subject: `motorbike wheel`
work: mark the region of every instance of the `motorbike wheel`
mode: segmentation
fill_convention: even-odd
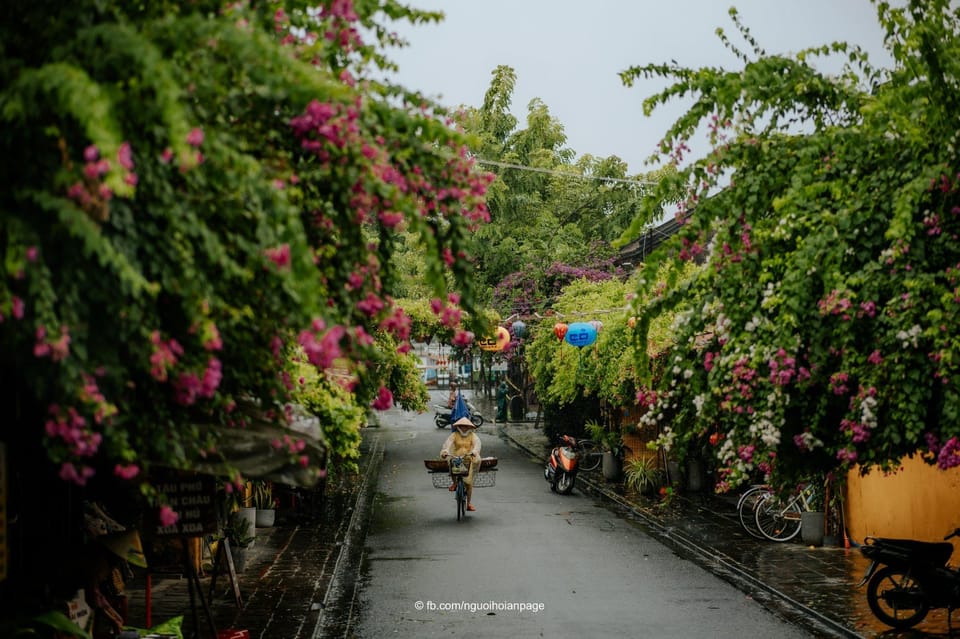
[[[439,428],[446,428],[449,424],[449,420],[444,419],[438,414],[435,418],[435,425]]]
[[[474,413],[470,418],[473,424],[478,428],[483,425],[484,419],[481,415]]]
[[[908,629],[921,622],[926,616],[929,610],[929,603],[920,584],[904,570],[887,566],[877,571],[870,580],[867,587],[867,601],[872,612],[883,623],[897,629]]]
[[[575,481],[575,476],[565,472],[559,474],[557,479],[555,488],[558,493],[566,495],[571,493],[573,489]]]

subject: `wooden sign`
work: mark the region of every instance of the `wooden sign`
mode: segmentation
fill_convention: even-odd
[[[217,517],[215,501],[216,491],[216,480],[213,476],[194,473],[178,473],[173,472],[156,475],[154,481],[159,491],[166,495],[168,504],[180,517],[173,526],[163,526],[157,521],[154,532],[158,536],[196,537],[217,532]]]

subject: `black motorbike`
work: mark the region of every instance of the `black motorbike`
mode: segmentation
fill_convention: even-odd
[[[872,612],[882,622],[899,630],[911,628],[922,621],[931,609],[947,608],[949,612],[960,607],[960,570],[951,569],[947,564],[953,551],[953,545],[945,541],[960,535],[960,527],[944,538],[945,542],[926,542],[911,540],[867,537],[860,551],[872,561],[858,587],[867,584],[867,601]]]
[[[440,405],[435,405],[436,412],[435,415],[435,423],[438,428],[449,428],[451,424],[450,416],[452,412],[450,408]],[[469,413],[469,417],[472,423],[478,428],[484,423],[484,419],[471,401],[465,398],[465,400]]]

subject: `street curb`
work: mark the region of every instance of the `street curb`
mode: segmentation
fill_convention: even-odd
[[[626,499],[581,474],[577,478],[582,484],[586,484],[591,492],[624,507],[641,520],[654,538],[676,551],[680,555],[750,595],[751,590],[761,590],[800,613],[801,624],[794,620],[789,621],[821,636],[826,636],[847,639],[863,639],[862,635],[858,634],[758,579],[746,571],[736,562],[712,549],[705,548],[692,539],[672,528],[668,527]],[[532,457],[546,463],[546,457],[531,450],[512,437],[501,424],[496,424],[499,433],[517,447]]]
[[[311,635],[311,639],[324,639],[335,636],[346,636],[353,618],[359,568],[363,554],[365,537],[376,487],[384,456],[384,446],[378,433],[373,439],[372,445],[355,506],[344,536],[321,607],[318,619]],[[345,619],[330,619],[327,614],[327,610],[349,610]],[[346,627],[338,628],[342,623]]]

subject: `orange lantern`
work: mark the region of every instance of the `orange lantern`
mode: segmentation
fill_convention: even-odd
[[[568,330],[568,324],[558,322],[554,325],[553,330],[555,335],[559,341],[563,341],[564,338]]]

